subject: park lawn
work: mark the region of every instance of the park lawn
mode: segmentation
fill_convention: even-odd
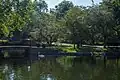
[[[64,46],[65,47],[58,46],[58,50],[65,52],[72,52],[70,53],[79,52],[103,52],[108,50],[105,48],[100,48],[88,47],[89,46],[85,47],[81,47],[78,49],[74,49],[74,47],[72,46],[68,46],[70,47],[66,46],[67,47]]]
[[[8,40],[0,40],[0,43],[4,42],[8,42]]]
[[[76,48],[75,50],[73,46],[68,46],[70,47],[66,46],[67,47],[63,46],[65,47],[61,46],[58,46],[58,49],[61,51],[70,53],[79,52],[93,52],[95,49],[91,47],[81,47],[78,49]]]
[[[58,51],[59,50],[63,52],[69,52],[67,53],[72,52],[70,53],[74,52],[77,52],[75,48],[74,50],[74,47],[70,46],[72,47],[58,47]]]
[[[0,44],[4,44],[8,43],[8,40],[0,40]]]

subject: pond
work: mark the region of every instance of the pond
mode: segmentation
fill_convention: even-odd
[[[68,56],[56,57],[48,56],[50,57],[34,58],[28,58],[30,59],[24,58],[19,58],[13,59],[15,58],[1,59],[0,62],[0,80],[120,80],[120,65],[119,60],[107,60],[105,61],[101,58],[82,57],[72,57]]]

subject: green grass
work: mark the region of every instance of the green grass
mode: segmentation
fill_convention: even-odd
[[[4,42],[8,42],[8,40],[0,40],[0,43]]]
[[[72,44],[61,43],[61,45],[58,45],[58,50],[65,52],[72,52],[70,53],[75,52],[103,52],[108,50],[106,48],[96,47],[87,46],[83,46],[78,49],[74,49],[74,45]],[[99,44],[102,44],[104,42],[99,42]]]
[[[105,48],[99,48],[87,47],[81,47],[78,49],[74,49],[74,47],[72,46],[70,47],[58,47],[59,50],[65,52],[72,52],[70,53],[79,52],[103,52],[108,50]]]
[[[105,43],[103,42],[98,42],[94,44],[102,45]]]
[[[74,47],[58,47],[58,51],[59,50],[63,52],[76,52],[76,48],[75,50]]]

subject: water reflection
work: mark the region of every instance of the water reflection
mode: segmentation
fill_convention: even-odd
[[[37,59],[39,58],[21,59],[6,59],[0,60],[0,80],[120,80],[120,61],[118,60],[106,60],[105,64],[103,59],[98,59],[91,57],[71,57],[67,56],[69,57],[60,57],[56,58],[52,57],[45,57],[38,60]]]
[[[46,75],[42,75],[40,76],[40,80],[56,80],[53,76],[52,74],[48,74]]]

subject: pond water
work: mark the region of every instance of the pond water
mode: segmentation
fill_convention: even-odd
[[[34,59],[30,58],[31,59],[18,58],[20,59],[1,59],[0,62],[0,80],[120,80],[120,65],[119,60],[108,60],[104,61],[103,59],[98,59],[87,57],[68,57],[70,56],[64,57],[65,56],[56,58],[51,56],[52,57],[47,57]]]

